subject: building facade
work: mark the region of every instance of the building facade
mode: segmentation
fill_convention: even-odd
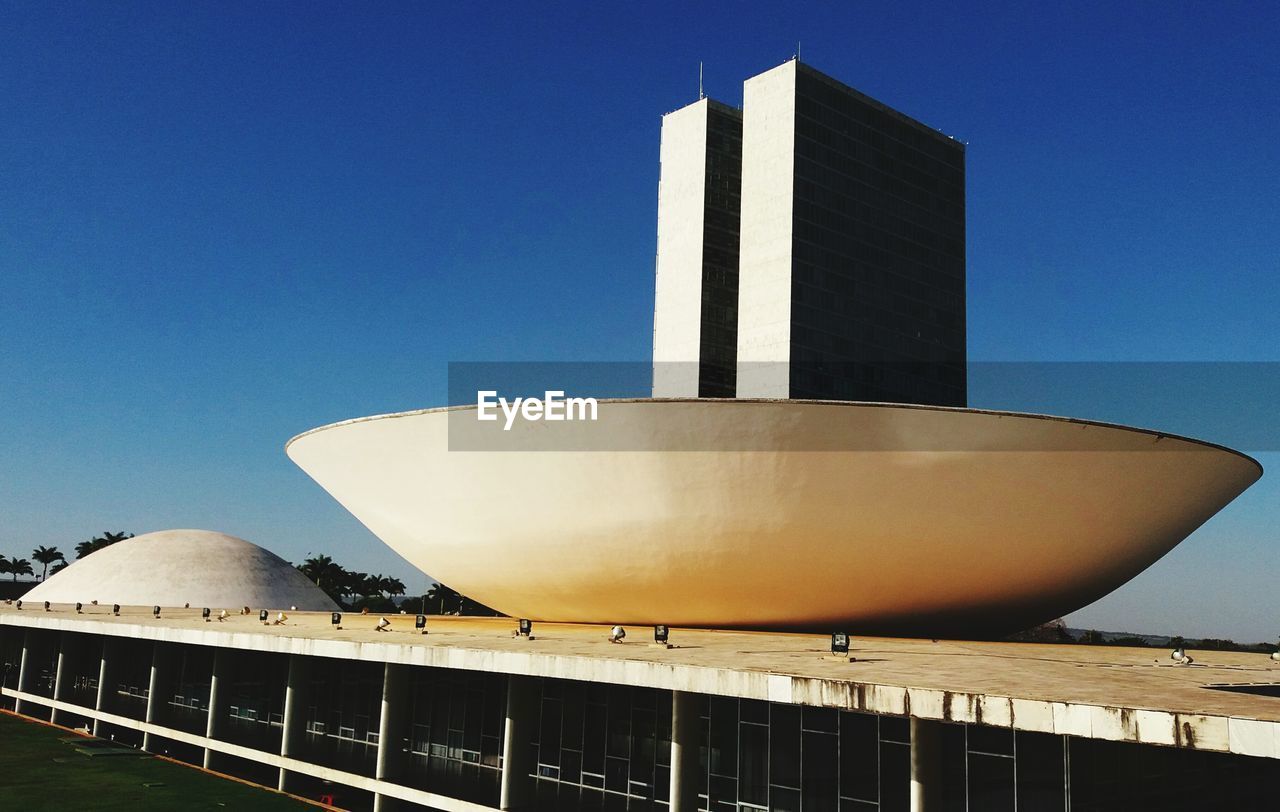
[[[594,637],[538,626],[548,637],[513,643],[498,620],[429,646],[405,627],[389,635],[355,631],[338,640],[318,625],[310,630],[201,627],[187,620],[89,619],[54,611],[0,614],[0,707],[257,783],[349,809],[508,810],[665,810],[833,812],[852,810],[992,810],[1271,809],[1269,794],[1280,774],[1278,722],[1015,699],[850,681],[856,664],[817,663],[828,677],[786,677],[758,672],[750,654],[737,669],[707,668],[710,661],[644,645],[606,657],[588,651]],[[715,648],[715,633],[676,632],[676,639],[694,649]],[[774,636],[761,647],[806,652],[800,637]],[[907,655],[866,640],[868,663]],[[432,619],[435,634],[449,635],[447,620]],[[1237,708],[1253,708],[1248,697],[1232,697]],[[1037,659],[1018,660],[1034,674]]]
[[[663,117],[658,217],[653,396],[733,397],[735,393],[737,338],[739,215],[741,177],[742,113],[734,108],[706,98]]]
[[[795,60],[745,81],[742,114],[705,99],[664,117],[654,339],[654,396],[753,397],[875,401],[965,406],[965,145]],[[732,375],[723,371],[730,357],[736,361]]]

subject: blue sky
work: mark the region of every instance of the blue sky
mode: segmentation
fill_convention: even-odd
[[[0,3],[0,512],[0,553],[12,555],[46,543],[68,548],[99,531],[203,527],[242,535],[295,560],[322,550],[353,567],[399,575],[416,590],[427,581],[379,543],[283,456],[288,437],[328,421],[443,403],[449,360],[644,360],[650,351],[659,115],[696,99],[699,60],[709,95],[738,104],[743,80],[800,52],[806,62],[968,143],[969,355],[975,361],[1280,361],[1280,332],[1280,7],[1257,4],[982,4],[813,5],[753,4],[188,4]],[[1274,472],[1136,581],[1070,619],[1076,626],[1273,639],[1280,595],[1274,588],[1280,485]],[[1059,412],[1115,420],[1114,404],[1075,399]],[[1123,418],[1142,423],[1144,404],[1127,403]],[[1215,440],[1213,423],[1177,428]],[[1280,453],[1260,453],[1263,465],[1280,471]]]

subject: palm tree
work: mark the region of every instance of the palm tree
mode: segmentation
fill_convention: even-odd
[[[35,561],[42,564],[41,582],[47,577],[49,566],[55,562],[61,560],[65,561],[65,556],[55,547],[50,547],[40,546],[33,550],[32,556]]]
[[[436,606],[435,614],[446,614],[447,607],[461,607],[462,596],[456,591],[440,583],[435,583],[428,591],[425,596],[427,604]]]
[[[316,584],[324,592],[337,602],[342,603],[342,598],[348,577],[347,571],[342,567],[334,562],[331,557],[324,555],[319,555],[306,559],[302,565],[297,565],[297,569]]]
[[[383,593],[392,596],[405,595],[405,585],[398,579],[393,577],[387,578],[379,576],[379,590]]]
[[[78,543],[75,548],[77,555],[77,559],[82,558],[96,551],[129,538],[134,538],[133,533],[115,532],[106,531],[100,536]]]
[[[10,563],[8,559],[4,556],[0,554],[0,574],[6,574],[10,572]]]
[[[344,597],[367,596],[373,593],[370,587],[371,583],[370,577],[367,573],[356,571],[345,571],[344,576],[341,580],[338,588]]]
[[[13,581],[16,582],[18,575],[34,575],[30,560],[18,558],[8,562],[8,571],[13,577]]]

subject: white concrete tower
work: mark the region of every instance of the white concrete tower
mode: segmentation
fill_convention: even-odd
[[[705,98],[662,117],[653,351],[653,397],[734,397],[733,376],[736,356],[738,212],[740,174],[741,116],[738,110]]]

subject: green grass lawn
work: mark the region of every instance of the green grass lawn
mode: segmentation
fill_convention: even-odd
[[[211,775],[189,767],[140,754],[92,757],[76,752],[84,740],[62,742],[74,733],[0,713],[0,808],[27,812],[72,810],[88,812],[119,810],[123,812],[169,812],[173,810],[260,810],[264,812],[312,810],[316,807],[270,791]]]

